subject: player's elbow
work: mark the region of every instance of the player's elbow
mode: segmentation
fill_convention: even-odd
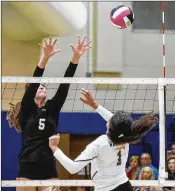
[[[76,171],[71,169],[70,171],[69,169],[69,173],[72,174],[76,174]]]
[[[69,173],[71,174],[75,174],[79,171],[76,169],[69,169]]]
[[[81,170],[75,166],[74,167],[69,169],[69,173],[71,174],[75,174]]]

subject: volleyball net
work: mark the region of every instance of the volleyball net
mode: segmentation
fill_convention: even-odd
[[[167,180],[166,165],[167,161],[166,156],[166,152],[165,142],[167,141],[165,136],[166,128],[166,114],[174,114],[175,112],[174,94],[175,88],[175,79],[151,78],[150,79],[146,78],[50,78],[44,77],[40,78],[28,77],[15,77],[7,76],[2,78],[2,109],[6,110],[9,102],[14,104],[20,101],[24,92],[24,87],[26,83],[45,83],[47,88],[47,99],[52,98],[60,84],[69,83],[71,84],[67,99],[63,107],[62,112],[71,112],[90,113],[94,112],[91,108],[81,102],[79,97],[81,94],[80,92],[82,88],[89,90],[97,102],[112,112],[119,110],[124,110],[129,112],[132,114],[143,114],[152,111],[157,112],[159,116],[159,126],[157,127],[159,134],[159,180],[147,180],[149,181],[137,180],[131,181],[133,186],[149,186],[172,187],[175,185],[175,181],[171,181]],[[42,180],[32,181],[2,180],[2,187],[30,186],[93,186],[93,182],[90,180]],[[166,92],[163,90],[166,85]],[[166,94],[166,101],[165,98],[165,92]]]
[[[91,108],[83,104],[80,100],[81,90],[85,89],[89,90],[96,101],[114,113],[117,110],[124,110],[133,113],[147,113],[153,110],[156,112],[160,111],[159,104],[159,89],[160,83],[170,83],[166,85],[166,100],[167,110],[166,112],[171,114],[175,112],[174,90],[173,79],[139,78],[50,78],[44,77],[40,78],[28,77],[2,77],[2,109],[7,111],[9,102],[14,104],[20,101],[24,93],[26,83],[44,83],[47,88],[47,99],[51,99],[55,94],[58,88],[60,83],[70,83],[70,87],[66,101],[61,111],[68,112],[92,112]]]

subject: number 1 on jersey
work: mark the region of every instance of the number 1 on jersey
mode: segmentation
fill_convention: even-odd
[[[39,121],[39,128],[38,126],[39,130],[44,130],[45,126],[45,119],[44,118],[40,118]]]
[[[119,150],[119,152],[117,154],[118,157],[117,166],[121,165],[122,161],[121,163],[121,150]]]

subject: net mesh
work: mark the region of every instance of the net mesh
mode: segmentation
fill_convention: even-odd
[[[138,113],[146,113],[152,111],[150,110],[158,111],[158,84],[122,84],[118,85],[104,84],[106,85],[86,83],[80,84],[71,84],[67,98],[65,103],[61,111],[68,112],[88,112],[92,111],[90,107],[88,107],[81,102],[79,98],[81,94],[80,93],[82,88],[89,90],[98,103],[105,107],[109,110],[113,112],[117,110],[124,110],[129,112]],[[2,83],[2,109],[7,111],[9,102],[14,104],[20,101],[24,93],[25,85],[24,83]],[[167,102],[166,100],[167,107],[167,113],[175,113],[175,103],[174,94],[175,86],[171,85],[167,85]],[[47,99],[51,99],[56,92],[59,85],[57,84],[50,84],[50,83],[46,85],[47,87]]]
[[[80,92],[82,88],[89,90],[92,94],[95,100],[100,104],[105,107],[109,110],[113,112],[117,110],[124,110],[129,112],[138,113],[146,113],[152,111],[150,110],[158,111],[158,96],[157,85],[150,85],[146,84],[142,85],[138,84],[130,84],[116,85],[106,84],[102,86],[99,84],[89,84],[71,84],[67,98],[65,103],[61,111],[68,112],[91,112],[92,110],[91,108],[85,105],[81,102],[79,98],[81,94]],[[2,110],[8,110],[8,104],[11,103],[15,104],[20,101],[24,93],[24,89],[25,84],[17,83],[2,83]],[[47,99],[51,99],[57,91],[58,84],[47,84]],[[174,100],[170,98],[169,109],[170,111],[174,111]]]

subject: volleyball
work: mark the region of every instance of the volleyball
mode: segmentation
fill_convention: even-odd
[[[118,28],[120,29],[124,29],[132,25],[132,24],[134,20],[134,14],[132,10],[128,7],[124,5],[119,5],[121,6],[118,6],[112,9],[110,16],[110,19],[113,25]]]

